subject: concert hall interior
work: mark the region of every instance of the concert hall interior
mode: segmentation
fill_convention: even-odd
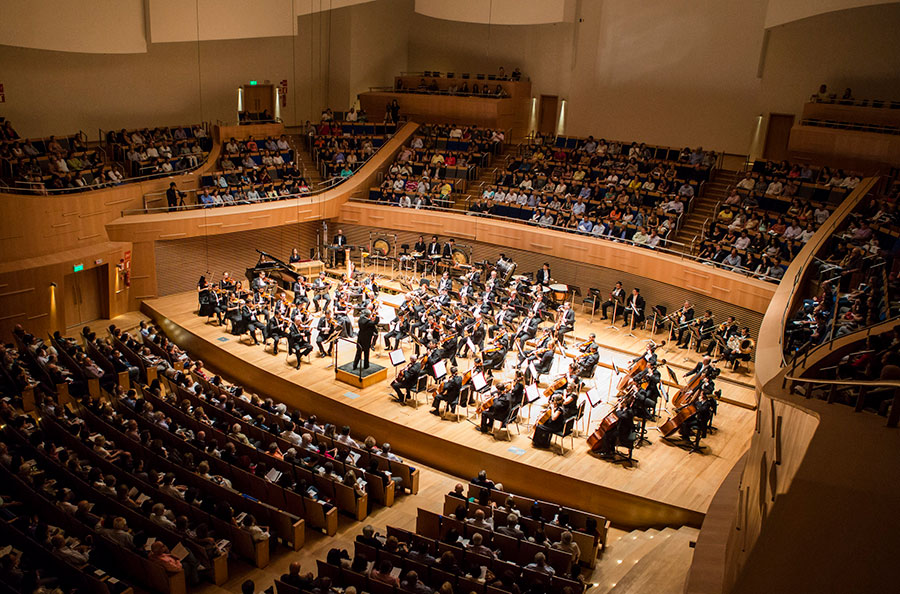
[[[0,591],[16,594],[563,594],[721,594],[894,591],[900,498],[900,238],[900,2],[780,0],[729,2],[669,0],[94,0],[3,0],[0,46]]]

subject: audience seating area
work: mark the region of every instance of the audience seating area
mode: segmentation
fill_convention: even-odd
[[[316,126],[307,124],[307,138],[309,150],[323,179],[342,178],[349,177],[379,149],[396,131],[398,125],[391,123],[378,123],[338,121],[331,120],[329,115],[323,114],[325,118]]]
[[[448,125],[423,125],[418,134],[402,149],[384,177],[380,187],[370,189],[369,198],[404,207],[426,208],[431,206],[452,207],[451,197],[465,190],[469,181],[478,177],[480,168],[489,166],[493,157],[502,151],[506,135],[504,131],[452,124]]]
[[[714,216],[705,230],[698,248],[700,256],[723,267],[773,280],[779,280],[789,264],[833,210],[860,181],[860,177],[839,170],[831,171],[828,167],[814,168],[804,164],[757,161],[730,190],[728,197],[715,207]]]
[[[84,191],[121,183],[124,176],[120,170],[107,161],[102,149],[89,147],[85,135],[80,132],[69,136],[21,139],[7,132],[0,143],[0,178],[13,192],[38,193]]]
[[[194,168],[205,161],[212,146],[212,141],[209,135],[208,124],[136,129],[132,130],[108,131],[102,137],[110,153],[112,159],[123,164],[129,177],[140,177],[156,175],[165,175]]]
[[[646,247],[664,246],[667,238],[679,225],[680,218],[691,209],[693,199],[702,192],[702,188],[716,162],[716,153],[685,149],[681,150],[665,147],[649,147],[643,144],[560,136],[554,138],[537,135],[520,147],[502,171],[497,171],[493,185],[483,188],[480,197],[467,206],[470,212],[518,219],[539,225],[557,227],[579,233],[619,240],[624,239]]]
[[[369,525],[356,537],[352,558],[348,551],[333,549],[326,559],[317,561],[318,575],[314,580],[311,575],[300,578],[301,584],[276,580],[276,594],[293,594],[322,591],[328,587],[355,588],[357,592],[385,593],[418,592],[427,587],[435,591],[472,592],[479,594],[502,594],[508,592],[544,591],[582,593],[586,586],[579,578],[583,568],[592,568],[605,546],[609,522],[601,516],[503,492],[500,485],[479,477],[479,484],[469,483],[468,490],[461,484],[445,497],[443,514],[418,508],[415,532],[387,525],[385,534],[377,534]]]
[[[218,164],[218,171],[205,174],[200,179],[201,192],[197,195],[197,203],[204,207],[251,203],[278,199],[287,196],[303,195],[311,191],[303,173],[295,167],[296,153],[286,134],[277,139],[271,137],[257,141],[252,137],[239,141],[232,138],[225,142]]]
[[[873,193],[866,197],[848,221],[846,227],[831,237],[814,264],[818,272],[818,277],[798,311],[794,312],[787,326],[785,344],[788,351],[801,351],[896,317],[900,312],[900,304],[896,298],[900,293],[900,280],[894,256],[897,236],[887,231],[896,211],[897,192],[895,186],[888,189],[891,194]],[[877,230],[871,225],[871,221],[886,221]]]

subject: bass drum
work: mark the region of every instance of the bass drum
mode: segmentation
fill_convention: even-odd
[[[380,238],[374,241],[372,245],[372,250],[374,255],[383,256],[389,255],[391,247],[388,241],[384,239]]]

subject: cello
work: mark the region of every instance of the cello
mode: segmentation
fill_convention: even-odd
[[[601,450],[607,434],[615,430],[619,422],[617,411],[622,408],[626,408],[632,405],[636,391],[631,391],[620,397],[613,409],[601,420],[596,430],[586,439],[591,452],[596,453]]]
[[[648,362],[646,356],[641,356],[640,358],[636,359],[623,377],[618,381],[617,390],[622,391],[627,387],[631,379],[646,368]]]

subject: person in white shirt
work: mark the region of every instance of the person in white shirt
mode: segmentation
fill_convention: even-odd
[[[632,237],[632,241],[637,245],[646,245],[650,237],[647,235],[643,226],[639,226],[637,230]]]
[[[739,250],[746,250],[750,244],[751,240],[746,231],[742,231],[740,236],[735,242],[733,246]]]
[[[276,145],[279,150],[285,151],[291,149],[286,137],[283,134],[278,140]]]
[[[155,145],[151,145],[147,148],[146,152],[147,156],[151,158],[157,158],[160,156],[157,148]]]
[[[817,224],[821,225],[831,216],[831,212],[827,208],[823,206],[817,206],[813,213],[813,217]]]
[[[584,214],[586,210],[586,206],[583,200],[579,199],[572,207],[572,214],[576,216],[576,217],[580,217]]]
[[[737,185],[738,188],[748,190],[752,190],[755,186],[755,181],[752,176],[748,174],[748,175],[741,180]]]
[[[359,445],[350,435],[350,428],[347,424],[341,428],[340,433],[335,439],[337,441],[342,444],[346,445],[350,447],[359,447]]]
[[[766,190],[766,194],[771,195],[775,195],[777,196],[783,194],[783,185],[781,181],[776,179],[768,185]]]
[[[358,115],[355,109],[356,108],[351,108],[347,114],[345,116],[345,121],[350,122],[356,122],[358,119]]]
[[[661,239],[657,233],[655,229],[650,232],[651,234],[647,240],[646,245],[651,248],[656,248],[660,243]]]
[[[802,231],[795,221],[792,221],[790,225],[786,228],[783,234],[783,238],[787,240],[791,240],[795,239],[799,237]]]

